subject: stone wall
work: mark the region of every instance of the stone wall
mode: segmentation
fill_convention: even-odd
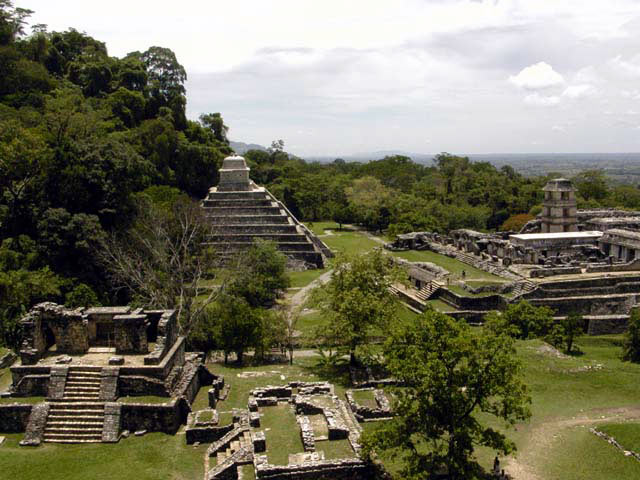
[[[145,430],[148,432],[161,432],[175,435],[181,424],[186,423],[187,418],[190,408],[185,399],[179,399],[168,404],[160,404],[162,405],[134,403],[121,404],[121,429],[132,431]]]
[[[151,377],[140,375],[120,375],[118,379],[118,390],[119,396],[140,396],[145,395],[164,396],[169,397],[169,393],[166,388],[164,381]]]
[[[42,402],[33,406],[27,423],[23,440],[20,441],[20,445],[25,446],[39,446],[43,438],[50,406],[49,403]]]
[[[19,433],[25,431],[33,406],[30,404],[23,404],[15,403],[13,404],[0,404],[0,432],[5,433]]]
[[[122,404],[111,402],[105,404],[104,424],[103,425],[102,442],[109,443],[114,443],[118,442],[119,438],[121,423],[121,414]]]
[[[474,310],[478,311],[499,310],[506,308],[507,302],[501,295],[491,295],[479,297],[468,297],[459,295],[445,288],[441,288],[435,293],[434,297],[439,299],[451,305],[460,310]]]
[[[322,460],[295,465],[278,466],[269,464],[266,460],[266,455],[261,455],[255,460],[256,478],[259,480],[288,480],[292,479],[301,480],[319,480],[324,479],[351,480],[368,479],[372,478],[371,473],[367,465],[361,459],[348,459]]]
[[[17,384],[14,384],[12,395],[18,397],[47,396],[49,390],[48,388],[50,377],[47,373],[47,375],[26,375],[22,376]]]
[[[218,441],[235,428],[233,424],[230,424],[222,426],[214,426],[200,427],[194,426],[186,428],[186,443],[190,445],[197,442],[204,443],[209,443]]]

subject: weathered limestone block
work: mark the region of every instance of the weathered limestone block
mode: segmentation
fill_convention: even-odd
[[[256,428],[260,427],[260,416],[258,412],[250,412],[249,415],[249,422],[250,426]]]
[[[315,437],[313,428],[307,415],[297,415],[296,418],[300,428],[301,436],[302,441],[305,452],[311,452],[315,451]]]
[[[259,407],[277,406],[278,402],[278,398],[276,397],[262,397],[255,399]]]
[[[101,378],[100,399],[104,401],[114,401],[118,395],[118,387],[119,367],[104,367],[101,371]]]
[[[114,332],[115,336],[114,341],[116,349],[116,353],[148,353],[148,346],[146,333],[147,323],[147,316],[142,314],[129,314],[127,315],[116,315],[114,318],[115,325]]]
[[[48,392],[47,397],[51,399],[59,399],[63,397],[65,388],[68,371],[68,367],[64,366],[55,366],[51,368],[50,380],[48,387]]]
[[[42,441],[49,411],[49,404],[45,402],[34,405],[31,411],[24,436],[20,443],[21,446],[38,446]]]
[[[264,431],[254,431],[252,434],[252,440],[254,451],[254,453],[261,453],[266,451],[266,437]]]
[[[119,437],[121,420],[121,404],[113,402],[105,403],[105,410],[104,423],[102,437],[102,441],[106,443],[115,443],[119,441]]]

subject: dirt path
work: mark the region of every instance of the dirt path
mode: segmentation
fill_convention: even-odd
[[[578,426],[592,426],[599,423],[616,422],[640,418],[640,408],[611,408],[594,410],[589,414],[584,414],[568,419],[544,422],[535,426],[527,437],[527,444],[520,451],[517,458],[509,457],[504,466],[506,472],[516,480],[544,480],[542,474],[536,470],[540,458],[544,458],[551,449],[558,434],[567,429]]]
[[[303,305],[309,292],[319,285],[323,285],[329,281],[331,276],[332,270],[329,270],[310,283],[304,287],[298,290],[295,294],[290,297],[289,301],[289,305],[290,311]]]

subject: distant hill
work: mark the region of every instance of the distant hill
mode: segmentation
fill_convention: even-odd
[[[242,155],[250,150],[257,150],[268,151],[267,147],[257,144],[249,144],[242,142],[230,141],[229,143],[231,147],[238,155]]]
[[[474,154],[451,152],[457,155],[468,156],[473,162],[488,162],[499,168],[508,164],[524,176],[534,176],[555,173],[570,177],[589,169],[602,169],[607,176],[616,182],[632,184],[640,184],[640,153],[550,153],[528,154]],[[410,157],[413,161],[427,165],[433,165],[434,154],[414,153],[398,150],[387,150],[340,156],[309,156],[304,159],[308,161],[331,162],[339,157],[348,162],[364,162],[381,159],[387,156],[400,155]]]

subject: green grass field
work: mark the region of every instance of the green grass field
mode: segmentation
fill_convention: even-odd
[[[138,437],[132,436],[115,444],[65,445],[45,444],[37,448],[20,447],[18,443],[23,434],[8,434],[5,442],[0,448],[0,478],[23,480],[39,480],[43,478],[54,480],[90,479],[95,480],[121,480],[127,478],[142,480],[170,479],[175,480],[191,480],[202,477],[204,464],[203,460],[207,445],[195,447],[186,445],[184,435],[168,435],[156,433]]]
[[[314,269],[297,272],[287,272],[291,282],[291,287],[296,288],[305,287],[320,276],[328,270],[326,269]]]
[[[632,422],[627,423],[598,425],[597,429],[613,437],[624,447],[629,450],[639,453],[640,451],[640,423]]]
[[[394,255],[412,262],[432,262],[448,270],[453,278],[458,279],[462,278],[462,271],[466,272],[465,278],[477,280],[496,282],[505,281],[500,277],[461,262],[456,259],[427,250],[419,251],[411,250],[402,252],[393,252]]]
[[[286,465],[288,462],[288,457],[290,453],[298,453],[304,451],[300,434],[292,434],[292,432],[296,433],[299,429],[296,421],[296,417],[291,405],[281,403],[276,406],[270,407],[266,407],[259,409],[262,415],[260,429],[265,432],[267,448],[267,456],[270,464],[279,465]]]

